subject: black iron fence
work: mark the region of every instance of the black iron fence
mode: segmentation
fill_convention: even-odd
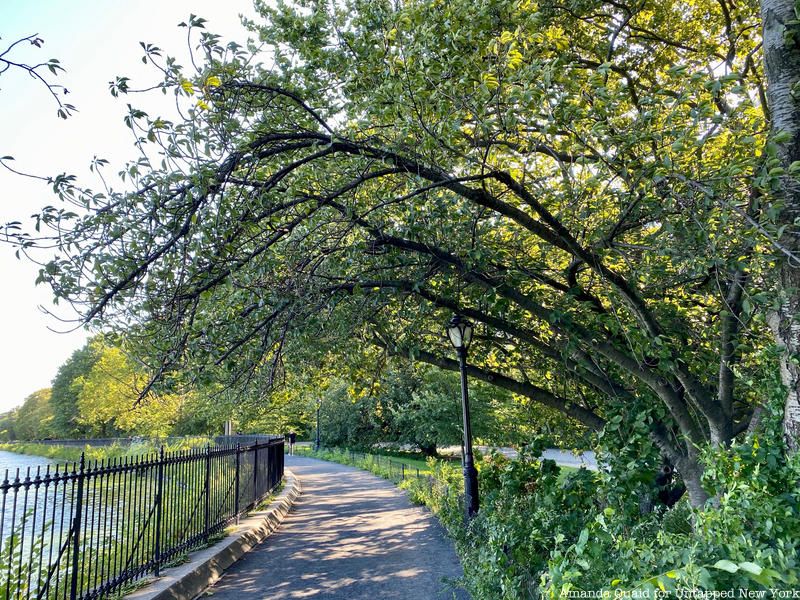
[[[283,437],[247,444],[211,446],[201,449],[159,453],[104,461],[81,461],[53,467],[28,468],[26,472],[6,473],[0,485],[0,600],[26,600],[35,599],[71,600],[100,598],[118,594],[134,581],[181,560],[187,552],[205,545],[274,491],[282,480],[284,463]]]

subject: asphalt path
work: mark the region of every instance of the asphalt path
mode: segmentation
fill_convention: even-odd
[[[426,509],[412,504],[404,493],[390,483],[369,473],[338,464],[287,455],[285,464],[300,480],[303,492],[278,530],[229,569],[219,581],[204,593],[216,600],[287,599],[374,600],[432,600],[449,599],[468,600],[469,596],[454,583],[462,572],[452,544],[437,521]]]

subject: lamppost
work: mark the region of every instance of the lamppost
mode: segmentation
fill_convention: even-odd
[[[318,399],[316,405],[316,430],[315,447],[315,451],[320,451],[320,411],[321,401],[322,400]]]
[[[446,329],[450,341],[458,354],[461,378],[464,448],[463,470],[465,482],[465,500],[467,519],[472,518],[477,514],[479,507],[479,501],[477,471],[474,465],[472,449],[470,414],[469,406],[466,357],[468,348],[472,339],[473,329],[472,323],[458,315],[454,315],[447,325]]]

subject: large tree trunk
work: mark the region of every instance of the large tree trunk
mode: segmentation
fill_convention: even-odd
[[[787,389],[787,397],[785,402],[783,426],[785,439],[790,449],[797,450],[800,437],[800,367],[793,361],[792,357],[800,356],[800,324],[797,320],[797,315],[800,315],[800,299],[798,292],[800,288],[800,270],[788,264],[782,267],[780,273],[780,287],[788,292],[779,310],[770,315],[770,323],[779,344],[785,348],[785,352],[781,355],[781,375],[783,383]]]
[[[437,447],[436,443],[430,443],[428,444],[418,444],[420,450],[425,457],[430,457],[437,458],[438,456]]]
[[[800,367],[795,363],[800,354],[800,239],[800,227],[795,225],[795,220],[800,218],[800,181],[788,174],[781,177],[778,199],[784,201],[779,224],[786,226],[780,240],[783,255],[779,270],[780,308],[771,315],[770,322],[778,343],[785,348],[781,361],[782,380],[788,391],[784,417],[784,432],[790,448],[797,449],[800,436]],[[794,0],[761,0],[765,65],[771,129],[773,133],[785,132],[789,138],[778,143],[778,156],[787,172],[791,163],[800,160],[800,86],[795,93],[798,99],[793,98],[792,88],[800,82],[800,28],[789,23],[795,19]]]

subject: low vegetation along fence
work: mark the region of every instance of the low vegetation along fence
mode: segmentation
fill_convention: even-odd
[[[158,445],[189,444],[203,445],[210,444],[221,446],[236,444],[247,445],[266,442],[275,439],[282,438],[282,436],[260,435],[248,435],[218,436],[213,437],[203,436],[176,436],[157,438],[144,437],[75,439],[52,439],[34,440],[30,443],[58,446],[78,447],[82,448],[88,445],[95,447],[120,446],[129,446],[141,443],[148,443],[158,447]]]
[[[417,479],[429,477],[427,472],[421,471],[419,467],[388,456],[377,454],[370,454],[344,448],[322,448],[317,452],[312,447],[307,450],[301,449],[300,452],[307,452],[312,456],[325,460],[329,459],[364,468],[397,483],[412,478]]]
[[[260,441],[244,446],[218,446],[174,452],[164,452],[130,458],[78,462],[5,474],[0,491],[0,600],[62,599],[91,599],[115,595],[148,573],[158,574],[161,568],[181,561],[187,552],[207,544],[242,515],[268,497],[282,481],[284,463],[283,438]]]
[[[387,478],[394,481],[402,481],[408,478],[420,478],[421,474],[419,468],[399,460],[393,459],[391,457],[377,454],[368,454],[351,450],[346,450],[352,463],[360,461],[367,464],[371,463],[376,466],[380,470],[384,470]]]

